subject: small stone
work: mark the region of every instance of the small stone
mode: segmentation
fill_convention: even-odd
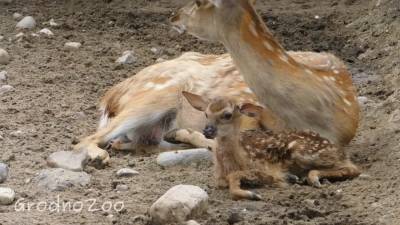
[[[171,223],[175,222],[182,223],[189,218],[193,218],[201,215],[207,211],[208,203],[208,194],[204,190],[199,187],[191,185],[178,185],[171,188],[152,205],[149,210],[149,214],[151,217],[152,224],[159,225]]]
[[[319,15],[315,15],[314,18],[316,19],[320,19],[320,16]]]
[[[356,99],[358,99],[358,103],[361,105],[367,104],[366,103],[370,100],[366,97],[364,96],[360,96]]]
[[[23,34],[25,33],[21,32],[15,35],[16,40],[17,39],[21,38],[25,35]]]
[[[389,122],[396,124],[400,123],[400,109],[396,109],[396,110],[392,112],[389,118]]]
[[[49,24],[50,26],[55,27],[59,26],[59,24],[55,22],[55,20],[54,19],[50,19]]]
[[[0,183],[1,183],[5,182],[8,176],[9,170],[8,166],[6,164],[0,163]]]
[[[304,202],[306,206],[310,207],[314,207],[315,205],[315,200],[309,199],[305,199]]]
[[[118,64],[131,64],[135,62],[136,60],[135,56],[132,54],[134,54],[133,51],[126,51],[124,52],[123,52],[122,56],[117,59],[116,62]]]
[[[19,137],[23,135],[23,132],[20,130],[16,130],[18,131],[14,131],[10,133],[10,136],[15,137]]]
[[[9,205],[13,202],[15,198],[15,194],[14,190],[10,189],[11,188],[0,187],[0,205]]]
[[[54,169],[47,169],[40,171],[39,175],[35,179],[39,187],[50,191],[63,191],[69,188],[74,187],[84,187],[88,185],[90,181],[90,176],[85,172],[76,172],[67,170],[60,168]]]
[[[175,151],[164,152],[160,154],[157,158],[157,164],[161,166],[166,167],[180,165],[189,165],[193,163],[201,162],[202,161],[211,162],[212,160],[212,153],[208,149],[202,148],[198,148],[200,149],[191,149]]]
[[[126,185],[122,184],[118,184],[115,189],[118,191],[124,192],[125,191],[129,190],[129,187]]]
[[[0,86],[0,95],[5,93],[10,92],[14,90],[14,87],[10,85],[4,85]]]
[[[75,50],[79,49],[82,45],[81,43],[77,42],[68,42],[66,43],[65,43],[64,47],[69,50]]]
[[[16,20],[18,20],[22,18],[22,14],[16,12],[14,13],[13,14],[13,18]]]
[[[47,160],[48,167],[49,166],[55,168],[61,168],[73,171],[82,171],[87,164],[89,160],[89,159],[88,155],[86,151],[58,151],[60,152],[55,152],[50,155]]]
[[[44,28],[40,30],[39,33],[42,34],[49,36],[49,37],[54,35],[54,33],[50,30],[48,28]]]
[[[22,29],[32,29],[36,26],[36,22],[34,18],[31,16],[27,16],[25,17],[17,23],[16,27]]]
[[[1,42],[4,38],[4,36],[0,35],[0,40]]]
[[[367,180],[371,179],[371,176],[367,174],[363,173],[359,175],[359,179],[363,180]]]
[[[117,176],[120,177],[131,177],[137,175],[139,175],[139,172],[135,170],[128,168],[123,168],[117,171]]]
[[[0,49],[0,65],[5,65],[9,63],[10,59],[10,57],[7,51],[1,48]]]
[[[193,220],[190,220],[186,222],[185,225],[200,225],[197,221]]]
[[[167,61],[167,60],[161,57],[162,58],[158,58],[156,61],[156,63],[161,63]]]
[[[7,80],[7,72],[5,71],[0,71],[0,81],[3,82]]]

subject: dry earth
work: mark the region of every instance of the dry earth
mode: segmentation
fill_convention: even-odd
[[[97,107],[98,100],[108,88],[152,64],[160,57],[173,58],[186,51],[197,51],[207,53],[223,53],[222,45],[202,42],[186,35],[180,37],[168,27],[167,19],[171,13],[185,2],[178,0],[56,0],[16,0],[10,4],[0,4],[0,34],[6,38],[0,42],[0,47],[6,49],[12,57],[11,63],[0,68],[9,74],[8,84],[14,86],[15,91],[0,95],[0,154],[0,160],[10,165],[10,178],[0,186],[10,186],[25,203],[56,200],[77,202],[95,198],[97,209],[104,202],[124,202],[126,209],[120,212],[65,212],[61,213],[35,210],[16,212],[14,206],[0,206],[0,224],[145,224],[141,219],[151,204],[169,188],[177,184],[193,184],[204,188],[210,194],[210,205],[208,213],[196,220],[202,224],[213,225],[226,225],[231,213],[238,213],[242,219],[237,225],[254,224],[353,225],[400,224],[400,9],[400,0],[259,0],[257,6],[265,21],[287,49],[296,50],[330,51],[344,59],[354,74],[353,78],[360,96],[365,96],[368,100],[361,105],[363,115],[358,135],[348,148],[353,160],[362,167],[366,175],[352,181],[332,183],[321,189],[295,185],[287,189],[261,188],[256,190],[264,197],[264,202],[231,201],[228,192],[216,189],[211,181],[212,173],[208,165],[201,164],[188,167],[162,169],[155,162],[155,155],[135,155],[131,153],[112,153],[113,161],[111,166],[101,171],[90,167],[86,170],[93,179],[87,188],[73,188],[66,191],[49,193],[41,190],[30,180],[42,169],[46,168],[46,157],[52,152],[71,149],[71,143],[95,130],[98,116]],[[32,32],[48,26],[42,24],[53,18],[62,26],[52,29],[55,34],[54,38],[28,37],[16,42],[16,22],[11,15],[15,12],[33,16],[39,24]],[[138,59],[135,64],[121,67],[115,65],[114,61],[124,50],[134,50]],[[133,178],[119,178],[114,175],[117,170],[128,165],[139,171],[140,175]],[[66,52],[62,45],[68,41],[79,41],[84,45],[78,51]],[[119,192],[113,188],[120,183],[128,185],[129,191]],[[149,50],[153,47],[162,49],[163,53],[155,54]],[[22,130],[22,134],[11,134]]]

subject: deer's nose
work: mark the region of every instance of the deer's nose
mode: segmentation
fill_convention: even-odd
[[[206,138],[211,139],[215,138],[217,134],[217,128],[215,126],[211,125],[207,125],[203,130],[203,133]]]

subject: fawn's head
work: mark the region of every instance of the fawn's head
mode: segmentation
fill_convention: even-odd
[[[253,14],[254,10],[252,6],[256,0],[194,0],[179,10],[170,20],[175,29],[182,33],[186,31],[191,34],[201,39],[204,39],[212,41],[219,41],[221,32],[225,32],[232,26],[237,26],[240,24],[240,20],[245,12],[249,12]]]
[[[201,96],[184,91],[182,94],[194,108],[200,111],[204,112],[207,119],[207,123],[205,129],[204,127],[203,133],[207,138],[211,139],[217,136],[226,136],[232,134],[239,129],[240,121],[239,119],[243,114],[251,117],[255,117],[261,114],[263,107],[255,105],[250,103],[246,103],[241,105],[237,104],[235,100],[225,97],[216,98],[211,100]]]

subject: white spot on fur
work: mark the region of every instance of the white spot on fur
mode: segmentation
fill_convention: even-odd
[[[101,108],[100,111],[101,111],[101,115],[99,123],[98,129],[104,128],[109,122],[109,118],[108,114],[105,109],[106,108]]]
[[[274,49],[270,43],[266,41],[264,41],[263,44],[268,50],[273,51]]]
[[[353,105],[352,104],[351,102],[344,98],[343,99],[344,103],[348,105],[349,106]]]
[[[293,148],[297,143],[296,141],[293,141],[289,143],[288,146],[289,149]]]
[[[152,82],[149,82],[145,84],[144,88],[149,89],[153,89],[156,85],[156,84]]]
[[[247,88],[243,91],[250,94],[252,94],[253,93],[251,89],[249,88]]]
[[[256,37],[258,37],[258,33],[256,29],[255,25],[252,21],[252,23],[250,23],[249,28],[251,33]]]
[[[309,69],[305,69],[305,72],[310,75],[313,75],[313,72]]]
[[[334,71],[333,69],[334,74],[339,74],[340,72],[339,71],[335,69]]]
[[[331,76],[328,78],[332,81],[336,81],[336,78],[332,76]]]

